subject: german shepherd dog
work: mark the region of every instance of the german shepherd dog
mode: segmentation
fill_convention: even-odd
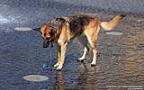
[[[101,27],[105,30],[109,31],[114,29],[119,23],[125,15],[118,15],[114,17],[111,21],[106,22],[100,21],[97,17],[88,15],[78,15],[74,16],[68,16],[60,18],[55,18],[49,21],[45,24],[40,27],[41,28],[33,29],[40,32],[43,39],[43,48],[47,48],[49,45],[50,44],[57,43],[58,45],[57,63],[53,66],[57,69],[55,70],[61,70],[63,66],[65,58],[66,50],[67,50],[67,46],[70,40],[75,39],[73,38],[78,38],[82,45],[84,45],[84,50],[83,55],[78,59],[81,61],[85,59],[86,55],[89,50],[89,48],[91,48],[93,53],[93,59],[91,64],[92,66],[96,65],[97,55],[97,50],[96,45],[98,34],[100,30]]]

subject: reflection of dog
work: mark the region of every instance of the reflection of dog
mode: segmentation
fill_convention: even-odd
[[[81,60],[85,59],[86,54],[89,49],[88,44],[89,44],[92,49],[93,53],[93,59],[91,65],[96,65],[97,55],[97,51],[96,46],[97,38],[100,28],[101,27],[105,29],[106,30],[110,30],[114,29],[124,16],[125,15],[118,15],[114,17],[111,21],[107,22],[103,22],[101,21],[97,18],[93,16],[85,15],[80,15],[76,16],[69,16],[61,18],[55,18],[51,20],[46,24],[43,25],[39,28],[36,29],[41,33],[41,35],[44,41],[43,43],[43,47],[46,48],[50,45],[49,44],[57,43],[58,45],[58,57],[57,62],[54,66],[57,70],[61,70],[63,66],[65,57],[65,55],[67,47],[69,41],[75,38],[78,38],[80,42],[84,45],[84,52],[81,58],[78,59]]]
[[[55,87],[55,90],[64,90],[64,77],[63,72],[59,71],[57,71],[56,74],[56,80],[55,85],[56,83]]]

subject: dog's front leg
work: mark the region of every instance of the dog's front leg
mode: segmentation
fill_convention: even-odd
[[[57,62],[54,66],[55,68],[59,66],[61,57],[61,50],[60,46],[58,46],[58,50],[57,53],[58,51],[57,56]]]
[[[60,56],[60,61],[58,67],[55,69],[60,70],[61,70],[63,66],[65,58],[65,56],[67,48],[67,43],[65,43],[61,45],[60,52],[61,56],[60,54],[61,58]]]

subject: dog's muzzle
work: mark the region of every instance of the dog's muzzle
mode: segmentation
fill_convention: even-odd
[[[49,46],[50,42],[46,40],[44,40],[43,43],[43,48],[47,48]]]
[[[48,46],[53,47],[53,42],[50,40],[44,40],[43,43],[43,48],[47,48],[50,47]]]

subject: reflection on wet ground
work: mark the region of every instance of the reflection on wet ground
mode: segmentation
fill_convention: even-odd
[[[53,67],[56,59],[56,45],[52,48],[44,49],[42,47],[42,41],[39,34],[33,31],[25,32],[20,32],[16,31],[7,33],[6,32],[0,33],[0,73],[0,90],[143,90],[144,80],[144,40],[144,18],[140,17],[131,16],[127,16],[122,22],[119,26],[117,31],[124,33],[120,35],[115,35],[107,34],[102,29],[100,33],[97,46],[99,51],[98,60],[97,66],[93,67],[90,66],[91,54],[89,54],[87,58],[83,63],[76,60],[81,55],[83,46],[76,40],[70,43],[68,51],[66,58],[66,62],[62,71],[55,71]],[[23,77],[27,75],[43,75],[48,77],[48,81],[36,82],[32,82],[24,80]],[[48,64],[48,69],[43,69],[43,64]],[[108,15],[108,18],[112,16]]]

